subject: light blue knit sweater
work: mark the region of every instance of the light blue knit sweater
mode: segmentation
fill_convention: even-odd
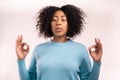
[[[40,44],[35,47],[31,60],[30,65],[28,71],[26,68],[25,64],[25,60],[17,60],[18,64],[20,79],[21,80],[80,80],[98,80],[100,69],[100,67],[101,63],[93,62],[93,66],[92,68],[91,64],[87,49],[86,48],[83,44],[75,42],[71,40],[66,41],[68,42],[57,42],[49,41],[45,43]]]

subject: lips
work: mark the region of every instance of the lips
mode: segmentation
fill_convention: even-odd
[[[56,32],[61,32],[62,30],[62,28],[56,28]]]

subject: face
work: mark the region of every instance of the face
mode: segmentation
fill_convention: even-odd
[[[52,19],[51,23],[51,27],[53,34],[54,37],[66,37],[67,31],[68,29],[68,25],[66,16],[63,11],[59,10],[55,12]]]

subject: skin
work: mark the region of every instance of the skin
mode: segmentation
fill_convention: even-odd
[[[99,39],[95,38],[95,44],[89,47],[88,49],[90,54],[92,58],[95,62],[101,62],[101,60],[103,52],[102,48],[102,44],[99,38],[97,38]],[[92,50],[93,49],[95,50]]]
[[[19,35],[16,41],[16,49],[17,59],[20,60],[25,59],[26,56],[29,52],[29,45],[27,43],[23,42],[23,36],[21,35]],[[26,49],[24,49],[24,46],[26,46]]]
[[[66,35],[68,28],[67,18],[66,17],[63,11],[59,10],[58,11],[57,10],[53,16],[53,18],[51,22],[51,27],[53,34],[53,41],[58,42],[63,42],[67,41]],[[20,60],[25,59],[25,58],[29,52],[29,45],[27,43],[23,42],[23,36],[21,35],[19,35],[16,41],[16,49],[17,59]],[[102,48],[102,44],[99,38],[97,38],[99,39],[95,38],[95,44],[89,47],[88,49],[90,54],[92,58],[95,62],[101,62],[102,55],[103,53]],[[26,47],[26,48],[23,47],[27,46]],[[92,50],[93,49],[95,50]]]
[[[54,39],[53,37],[53,41],[58,42],[65,42],[67,40],[66,37],[67,32],[68,28],[68,25],[66,16],[63,11],[59,10],[55,12],[52,19],[51,24],[51,28],[53,33]],[[60,29],[60,31],[57,31],[57,29]]]

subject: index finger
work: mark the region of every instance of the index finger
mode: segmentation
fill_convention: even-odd
[[[18,38],[20,42],[21,44],[22,42],[23,36],[21,35],[17,36],[20,38]]]
[[[23,39],[22,35],[18,35],[18,40],[17,38],[16,44],[19,45],[22,43],[22,39]]]
[[[95,42],[98,47],[102,47],[102,44],[99,38],[97,40],[95,37]]]

